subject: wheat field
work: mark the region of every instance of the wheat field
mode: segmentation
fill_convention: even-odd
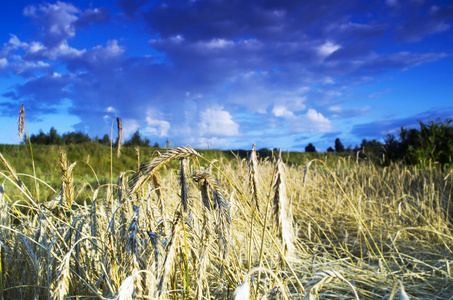
[[[4,299],[376,299],[452,299],[453,291],[452,265],[453,261],[451,223],[452,171],[444,171],[435,167],[421,169],[393,164],[387,167],[379,167],[368,161],[354,157],[340,158],[333,164],[321,159],[310,160],[300,167],[285,164],[280,154],[271,159],[258,158],[254,148],[247,159],[209,161],[188,145],[143,158],[137,153],[137,159],[145,160],[134,170],[126,170],[109,183],[77,184],[84,179],[73,176],[73,172],[82,162],[69,162],[63,152],[60,157],[61,189],[53,191],[60,196],[50,201],[36,201],[36,195],[51,187],[43,179],[16,171],[2,155],[0,198],[1,267],[0,296]],[[27,186],[24,179],[31,177],[33,183]]]

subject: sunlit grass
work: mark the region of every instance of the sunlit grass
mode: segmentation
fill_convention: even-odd
[[[219,152],[198,152],[190,148],[175,148],[170,151],[151,149],[139,154],[143,163],[138,173],[135,149],[124,147],[120,158],[112,157],[109,147],[95,145],[81,152],[77,147],[52,149],[46,157],[39,156],[40,147],[35,147],[36,180],[30,168],[30,159],[20,145],[1,150],[20,183],[5,166],[0,169],[1,189],[0,197],[1,267],[0,291],[5,299],[62,299],[69,297],[112,299],[264,299],[316,299],[387,299],[399,297],[402,283],[407,294],[414,299],[450,299],[453,289],[452,265],[453,261],[450,207],[453,180],[451,172],[434,168],[405,167],[395,164],[384,168],[355,158],[318,155],[310,158],[301,156],[299,163],[291,163],[285,151],[277,164],[278,154],[252,162],[233,153],[224,156]],[[67,167],[77,161],[71,172],[62,173],[56,153],[65,150]],[[62,174],[67,183],[72,180],[73,193],[65,190],[71,186],[63,183]],[[39,186],[40,199],[36,199],[36,182]],[[238,286],[242,287],[233,295]]]

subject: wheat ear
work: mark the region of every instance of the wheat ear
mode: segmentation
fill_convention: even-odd
[[[209,201],[209,195],[207,192],[208,188],[210,188],[212,192],[214,205],[213,206],[216,212],[216,224],[218,227],[218,234],[219,248],[222,258],[225,259],[228,253],[228,242],[230,234],[231,219],[228,202],[224,199],[223,193],[220,187],[216,181],[209,173],[205,172],[196,171],[191,175],[192,179],[200,185],[201,189],[203,202],[205,206],[209,209],[212,207]]]
[[[68,167],[67,164],[66,157],[66,153],[62,152],[60,154],[60,166],[62,173],[62,184],[61,199],[61,203],[63,203],[67,204],[69,208],[72,206],[72,203],[74,195],[73,180],[72,175],[72,171],[76,164],[76,162],[71,163]]]
[[[23,136],[25,121],[25,109],[23,104],[22,104],[19,112],[18,125],[18,133],[19,137],[21,137]]]
[[[259,194],[259,187],[257,175],[257,171],[258,165],[256,153],[256,147],[257,146],[253,145],[249,161],[249,183],[252,195],[252,200],[254,200],[255,206],[258,213],[259,213],[260,209],[260,208],[259,201],[260,203]]]
[[[181,165],[180,172],[181,192],[181,205],[184,212],[186,213],[188,208],[188,190],[186,176],[187,162],[187,158],[183,157],[181,159],[180,157]]]
[[[52,299],[64,300],[69,290],[70,272],[70,259],[71,251],[69,251],[64,257],[61,263],[58,268],[58,275],[56,279],[56,285],[53,290],[51,295]]]
[[[173,160],[183,157],[200,156],[200,154],[191,147],[180,147],[172,149],[166,153],[159,156],[154,159],[148,163],[142,163],[140,167],[140,172],[139,172],[133,176],[130,183],[131,185],[130,193],[134,193],[145,185],[157,170],[164,165]]]
[[[281,149],[279,152],[275,167],[275,170],[273,178],[273,189],[274,193],[273,206],[273,214],[279,237],[281,238],[285,255],[294,251],[294,245],[293,243],[295,238],[294,233],[292,221],[290,204],[286,193],[285,176],[285,167],[281,155]]]
[[[118,117],[117,119],[118,133],[117,151],[117,157],[120,157],[121,152],[122,134],[122,122],[121,118]]]
[[[134,277],[138,274],[134,274],[129,276],[124,280],[119,288],[117,297],[113,299],[118,300],[130,300],[134,299],[133,296],[135,289],[135,285],[134,283],[135,279]]]

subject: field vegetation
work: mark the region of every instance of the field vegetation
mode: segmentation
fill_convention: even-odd
[[[120,155],[110,146],[89,143],[76,146],[31,146],[26,144],[1,147],[0,190],[0,296],[4,299],[317,299],[449,299],[453,294],[453,244],[451,203],[453,182],[453,169],[434,163],[408,165],[392,162],[380,165],[359,153],[341,156],[334,153],[305,155],[272,151],[265,156],[254,148],[247,152],[198,151],[188,146],[169,149],[122,147]]]

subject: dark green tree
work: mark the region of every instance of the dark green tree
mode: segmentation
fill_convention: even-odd
[[[110,139],[108,134],[105,134],[102,139],[99,140],[99,143],[106,146],[110,145]]]
[[[309,143],[305,148],[305,152],[310,152],[314,153],[317,152],[315,146],[311,143]]]
[[[139,130],[137,130],[130,139],[125,142],[124,141],[124,146],[135,146],[144,147],[142,146],[149,147],[150,145],[150,140],[146,138],[142,139],[142,138],[140,135]]]
[[[345,151],[345,149],[339,138],[338,137],[335,141],[335,152],[340,153]]]
[[[53,127],[52,126],[49,132],[48,140],[48,144],[54,145],[58,145],[62,144],[62,141],[60,136],[57,132],[57,130]]]
[[[334,152],[335,150],[331,147],[330,146],[327,150],[327,152]]]

